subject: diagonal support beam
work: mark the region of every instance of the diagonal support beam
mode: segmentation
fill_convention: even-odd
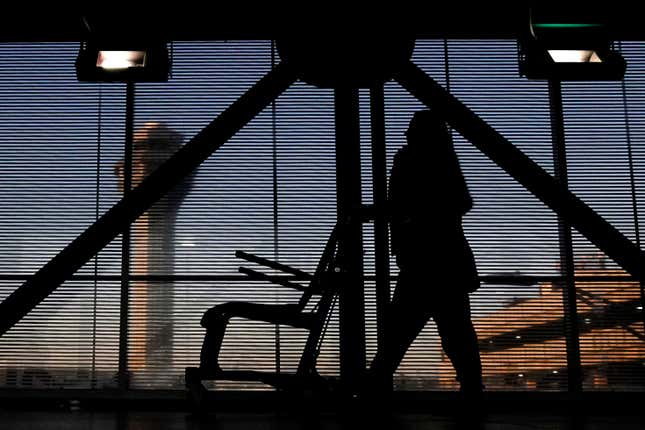
[[[145,179],[124,198],[116,204],[9,296],[0,305],[0,337],[102,249],[119,234],[183,179],[188,175],[291,85],[298,77],[295,72],[289,65],[283,63],[278,65],[180,149],[169,159]]]
[[[412,62],[407,62],[396,76],[399,83],[424,104],[435,109],[458,132],[554,211],[566,222],[575,228],[590,241],[638,280],[643,281],[643,255],[640,249],[614,227],[550,175],[455,97],[443,88]]]

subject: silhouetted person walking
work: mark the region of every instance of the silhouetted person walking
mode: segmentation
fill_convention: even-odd
[[[407,144],[396,153],[389,183],[389,196],[392,251],[400,271],[396,287],[389,310],[385,346],[379,350],[372,363],[370,372],[377,380],[386,381],[393,375],[409,347],[431,317],[436,323],[444,350],[455,368],[462,392],[470,394],[480,393],[483,388],[477,338],[471,319],[468,293],[475,291],[479,286],[474,257],[462,230],[462,216],[472,208],[472,201],[462,174],[447,125],[431,111],[425,110],[415,113],[406,132]]]

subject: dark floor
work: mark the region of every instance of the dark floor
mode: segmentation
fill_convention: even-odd
[[[620,429],[645,429],[645,421],[637,416],[598,416],[590,415],[580,417],[545,415],[490,414],[479,423],[473,422],[460,423],[457,418],[437,415],[400,413],[390,417],[380,417],[376,420],[366,420],[358,416],[344,417],[331,413],[324,413],[309,417],[268,413],[223,413],[216,416],[210,415],[198,419],[185,412],[140,411],[114,412],[105,411],[94,412],[80,411],[0,411],[0,428],[15,430],[63,429],[68,430],[131,430],[166,429],[170,430],[197,429],[311,429],[319,430],[330,429],[392,428],[409,429],[493,429],[497,430],[516,429],[587,429],[591,430]]]
[[[187,401],[184,393],[170,392],[163,395],[159,392],[117,392],[107,397],[105,392],[44,392],[20,390],[0,390],[0,429],[23,430],[55,429],[76,430],[221,429],[310,429],[315,430],[338,429],[441,429],[496,430],[519,429],[585,430],[645,429],[645,393],[590,393],[577,395],[564,393],[525,393],[521,392],[489,393],[475,403],[465,402],[456,393],[400,392],[384,397],[336,397],[328,398],[245,392],[239,393],[218,393],[205,404],[205,410],[212,411],[215,406],[219,412],[207,412],[197,416],[189,411],[196,405]]]

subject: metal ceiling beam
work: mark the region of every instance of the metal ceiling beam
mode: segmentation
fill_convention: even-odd
[[[104,11],[100,14],[62,13],[32,13],[6,12],[0,18],[0,42],[57,41],[80,41],[85,39],[90,31],[101,34],[112,33],[116,22],[120,34],[130,28],[128,36],[138,36],[169,41],[194,40],[269,40],[311,31],[325,35],[333,28],[335,33],[343,29],[357,34],[368,28],[369,24],[356,24],[366,20],[352,19],[344,9],[341,14],[329,5],[327,11],[317,11],[320,16],[314,17],[311,13],[272,6],[255,12],[263,19],[257,19],[244,7],[230,6],[213,14],[178,7],[155,11],[154,15],[134,12],[128,14]],[[378,24],[378,28],[404,28],[407,33],[416,38],[439,38],[514,39],[524,32],[528,31],[529,7],[523,4],[478,5],[471,2],[455,2],[445,5],[420,8],[389,8],[380,13],[372,11],[376,15],[368,21]],[[611,8],[603,6],[589,12],[590,6],[569,12],[575,17],[584,12],[584,19],[597,19],[607,24],[608,34],[615,40],[645,40],[645,28],[642,24],[641,14],[635,3],[622,5],[614,3]],[[564,6],[557,4],[558,10]]]

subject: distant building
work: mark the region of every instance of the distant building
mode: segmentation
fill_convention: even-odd
[[[576,262],[575,277],[585,277],[576,282],[577,307],[580,336],[581,363],[583,368],[583,384],[585,389],[615,389],[624,390],[645,388],[645,341],[640,287],[638,283],[625,280],[612,280],[611,277],[626,277],[626,273],[620,269],[608,268],[604,256],[592,256]],[[485,384],[491,388],[513,389],[566,390],[567,370],[562,291],[560,286],[552,283],[540,284],[539,296],[511,303],[501,310],[473,320],[479,339]],[[457,388],[453,370],[448,358],[443,359],[440,371],[440,384],[443,389]]]
[[[173,282],[165,278],[174,274],[174,241],[175,221],[179,207],[189,188],[189,180],[185,180],[181,185],[175,188],[154,205],[133,224],[131,247],[131,275],[151,275],[159,278],[151,281],[134,281],[130,283],[129,346],[129,369],[133,374],[154,367],[156,371],[172,368],[173,327]],[[134,133],[132,186],[135,187],[180,148],[183,137],[160,122],[149,122]],[[119,162],[115,167],[115,172],[119,179],[119,190],[123,190],[123,162]]]

